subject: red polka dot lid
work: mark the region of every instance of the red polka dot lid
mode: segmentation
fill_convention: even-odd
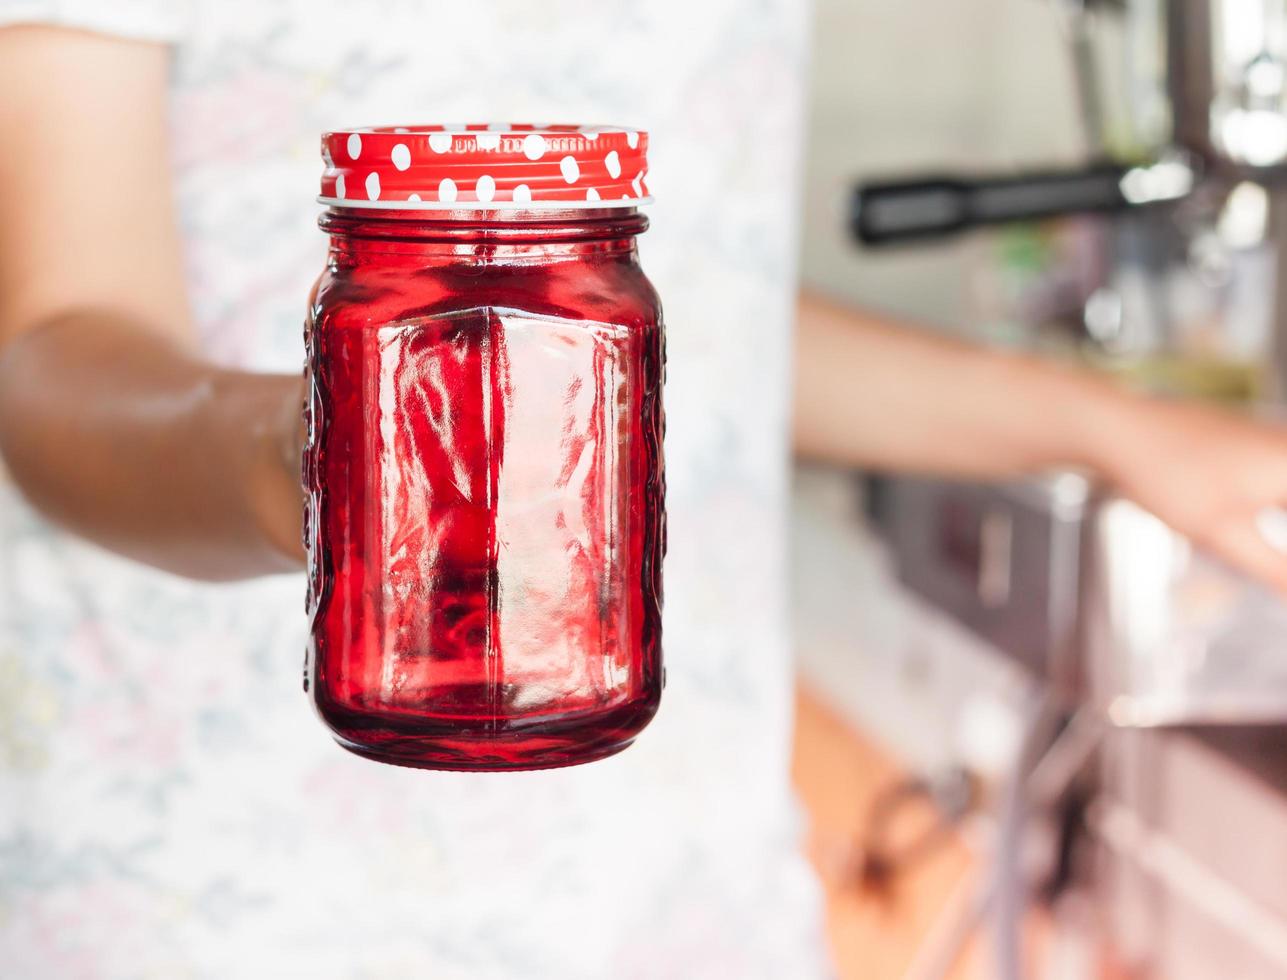
[[[481,209],[607,207],[631,207],[651,202],[646,184],[648,135],[641,131],[611,126],[503,124],[436,125],[381,127],[328,132],[322,135],[321,151],[326,167],[322,177],[319,202],[338,207],[397,209]]]

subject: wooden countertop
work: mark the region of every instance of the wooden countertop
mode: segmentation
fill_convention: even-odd
[[[894,881],[888,891],[879,895],[855,883],[850,870],[867,813],[876,795],[900,776],[896,763],[877,746],[868,741],[805,689],[798,690],[793,780],[810,819],[809,856],[819,870],[826,892],[829,937],[840,980],[896,980],[904,975],[939,916],[959,896],[975,859],[963,841],[953,838]],[[975,939],[952,974],[952,980],[988,980],[991,971],[983,944]],[[905,819],[912,822],[928,820],[928,813],[909,811]]]

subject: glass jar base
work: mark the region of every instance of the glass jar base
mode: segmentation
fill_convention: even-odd
[[[335,735],[337,744],[356,755],[375,761],[398,766],[430,770],[468,772],[508,772],[563,768],[597,761],[619,753],[633,743],[634,736],[604,745],[588,746],[581,744],[550,745],[550,739],[533,739],[499,745],[478,740],[458,739],[427,739],[419,751],[403,742],[395,750],[355,743]]]
[[[593,762],[628,748],[656,713],[660,697],[660,685],[650,685],[636,699],[590,713],[520,718],[469,719],[468,728],[463,720],[424,716],[396,716],[332,702],[315,703],[332,736],[344,748],[364,758],[400,766],[435,770],[493,772],[557,768]]]

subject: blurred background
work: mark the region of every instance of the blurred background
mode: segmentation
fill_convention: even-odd
[[[801,466],[795,480],[793,590],[800,687],[795,776],[810,817],[812,855],[829,889],[832,940],[845,977],[1287,977],[1287,608],[1263,589],[1218,567],[1155,519],[1070,471],[994,487],[874,476]],[[1287,329],[1287,196],[1287,4],[1270,0],[971,1],[817,0],[802,275],[807,286],[841,301],[975,339],[1092,365],[1144,390],[1210,399],[1269,414],[1281,410]]]

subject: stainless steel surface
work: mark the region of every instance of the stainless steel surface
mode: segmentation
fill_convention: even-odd
[[[1282,729],[1244,728],[1195,731],[1160,731],[1117,732],[1105,746],[1102,796],[1089,815],[1090,830],[1097,843],[1100,900],[1115,947],[1138,975],[1169,980],[1207,980],[1212,977],[1263,980],[1287,976],[1287,849],[1281,828],[1287,824],[1287,760]]]
[[[992,646],[1014,658],[1068,699],[1091,706],[1113,725],[1136,727],[1180,724],[1287,723],[1287,606],[1267,591],[1206,558],[1162,522],[1127,500],[1094,496],[1084,478],[1068,473],[998,486],[913,479],[890,480],[879,515],[902,584],[948,614]]]
[[[1076,609],[1083,519],[1088,498],[1087,481],[1071,473],[1044,480],[1022,481],[1000,486],[906,478],[888,481],[881,517],[900,581],[911,590],[947,612],[986,641],[1044,677],[1057,670],[1075,654]]]
[[[1269,389],[1265,394],[1279,404],[1287,404],[1287,186],[1279,186],[1267,190],[1268,211],[1266,221],[1267,250],[1272,257],[1273,280],[1270,286],[1273,323],[1267,356],[1271,367],[1269,374]]]
[[[1175,5],[1174,24],[1184,30],[1186,60],[1178,71],[1172,70],[1173,81],[1182,70],[1189,81],[1191,102],[1180,105],[1183,114],[1176,113],[1194,139],[1205,123],[1210,148],[1235,164],[1257,167],[1275,166],[1287,162],[1287,9],[1282,0],[1189,0]]]
[[[1287,606],[1268,591],[1212,562],[1159,520],[1128,501],[1112,498],[1096,505],[1088,539],[1081,622],[1080,692],[1116,726],[1149,726],[1194,723],[1218,724],[1287,722]]]
[[[1287,162],[1287,4],[1282,0],[1130,0],[1124,5],[1121,31],[1125,38],[1125,89],[1121,96],[1127,101],[1130,146],[1154,152],[1167,145],[1183,147],[1220,167],[1274,167]],[[1094,73],[1104,66],[1083,55],[1074,57],[1078,73]],[[1080,80],[1079,89],[1096,88],[1095,80]],[[1113,139],[1101,126],[1100,138]]]
[[[1265,188],[1266,216],[1262,224],[1263,257],[1252,261],[1259,266],[1251,275],[1262,280],[1266,326],[1255,331],[1265,335],[1260,353],[1268,362],[1269,395],[1280,399],[1287,395],[1287,197],[1282,186],[1287,156],[1287,1],[1277,0],[1132,0],[1127,6],[1129,100],[1135,135],[1153,153],[1165,128],[1157,126],[1159,104],[1169,107],[1169,145],[1183,147],[1201,158],[1210,177],[1202,200],[1182,232],[1191,248],[1224,251],[1224,269],[1246,275],[1246,261],[1239,268],[1228,261],[1230,252],[1256,250],[1260,242],[1248,240],[1233,244],[1220,238],[1218,212],[1228,209],[1240,185],[1261,183]],[[1238,321],[1248,311],[1232,308],[1227,299],[1238,291],[1226,288],[1214,309],[1225,313],[1232,335],[1246,330]],[[1173,343],[1174,329],[1165,338]]]

